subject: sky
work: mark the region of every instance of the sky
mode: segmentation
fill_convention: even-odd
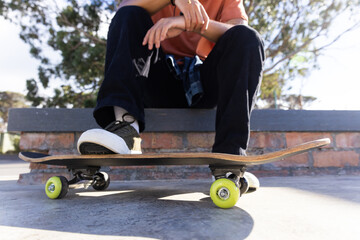
[[[290,83],[292,87],[291,93],[313,96],[318,99],[310,106],[306,109],[313,110],[360,110],[360,64],[359,60],[360,52],[360,28],[358,28],[353,31],[346,33],[342,38],[327,49],[325,51],[319,58],[319,63],[320,69],[312,71],[310,76],[304,79],[298,79],[291,82]],[[342,21],[339,19],[332,32],[333,36],[340,32],[344,27],[339,26]],[[324,43],[328,43],[328,39],[324,39]]]
[[[0,91],[13,91],[23,93],[25,93],[25,83],[26,79],[35,78],[37,74],[37,70],[38,62],[30,56],[29,48],[19,37],[20,29],[16,26],[0,18],[0,83]]]
[[[360,65],[359,61],[360,51],[360,27],[355,30],[348,33],[330,47],[325,50],[319,58],[320,70],[314,70],[306,79],[297,79],[290,82],[292,88],[289,93],[307,95],[317,97],[316,101],[305,108],[311,110],[360,110]],[[0,91],[14,91],[26,94],[26,88],[25,84],[27,79],[37,78],[37,72],[38,62],[29,55],[29,48],[19,37],[20,28],[0,18]],[[331,30],[330,36],[334,36],[343,30],[347,19],[339,19],[335,23]],[[324,44],[328,43],[328,39],[322,39]],[[53,85],[61,84],[58,82]]]

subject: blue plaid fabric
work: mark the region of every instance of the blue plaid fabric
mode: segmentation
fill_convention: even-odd
[[[189,106],[194,106],[202,98],[203,94],[203,88],[201,82],[200,71],[200,67],[203,63],[200,58],[196,54],[196,56],[192,58],[188,57],[184,57],[184,58],[180,60],[184,65],[179,66],[176,61],[173,55],[166,55],[166,61],[170,71],[177,80],[182,80],[186,98]]]

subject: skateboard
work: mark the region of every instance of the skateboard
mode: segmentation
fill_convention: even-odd
[[[255,190],[250,188],[248,179],[246,173],[247,166],[258,165],[278,161],[291,156],[306,152],[310,150],[324,146],[330,143],[330,139],[326,138],[308,142],[281,150],[260,155],[254,156],[243,156],[219,153],[190,152],[184,153],[155,153],[133,154],[81,155],[49,155],[31,152],[20,152],[19,157],[24,161],[49,165],[65,166],[72,174],[73,178],[69,180],[62,176],[51,177],[46,183],[45,188],[46,195],[52,199],[59,199],[65,197],[70,186],[84,180],[88,180],[90,185],[96,190],[104,190],[110,185],[110,178],[106,172],[101,172],[100,168],[106,166],[136,166],[159,165],[209,165],[215,180],[211,186],[210,191],[210,196],[215,205],[221,208],[230,208],[234,206],[242,194]]]

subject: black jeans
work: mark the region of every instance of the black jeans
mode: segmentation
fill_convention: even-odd
[[[115,119],[113,106],[118,106],[125,109],[138,120],[141,132],[145,127],[144,108],[187,108],[188,104],[185,97],[182,83],[174,78],[166,64],[164,54],[161,49],[149,51],[147,47],[141,45],[147,30],[154,25],[149,15],[142,7],[128,6],[119,9],[109,27],[105,68],[105,78],[100,88],[97,101],[97,105],[94,111],[94,116],[99,126],[104,127]],[[263,47],[263,43],[258,33],[248,26],[241,25],[232,27],[220,38],[211,52],[202,65],[200,70],[204,94],[201,100],[196,104],[195,108],[213,108],[217,106],[215,142],[212,151],[225,153],[236,154],[247,148],[250,130],[250,115],[254,105],[257,92],[261,83],[263,66],[265,57]],[[148,74],[140,74],[138,68],[134,62],[145,61],[151,61]]]

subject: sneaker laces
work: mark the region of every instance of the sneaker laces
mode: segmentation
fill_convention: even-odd
[[[121,129],[125,127],[126,126],[130,125],[136,121],[134,120],[130,121],[130,122],[125,120],[126,115],[127,116],[131,116],[133,118],[129,113],[125,113],[122,117],[122,121],[118,120],[116,120],[111,123],[104,128],[106,130],[112,132],[116,132]]]

